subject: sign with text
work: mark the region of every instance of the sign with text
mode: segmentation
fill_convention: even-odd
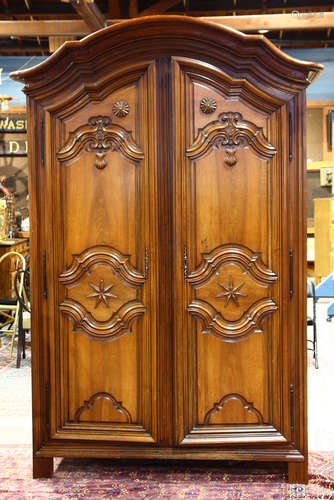
[[[1,116],[0,119],[0,133],[3,132],[26,132],[26,128],[27,124],[26,116],[16,117],[5,116]]]
[[[0,156],[26,156],[27,154],[27,141],[25,140],[5,140],[0,138]]]

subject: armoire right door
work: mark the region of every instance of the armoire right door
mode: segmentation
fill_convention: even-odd
[[[188,59],[174,58],[172,62],[173,70],[175,127],[174,134],[174,176],[175,194],[174,217],[175,309],[174,313],[176,441],[180,446],[209,445],[234,445],[250,447],[266,443],[280,447],[291,439],[293,412],[290,390],[287,322],[289,313],[289,259],[287,205],[288,193],[283,183],[289,158],[288,145],[282,137],[282,129],[288,121],[286,107],[244,81],[232,78],[225,73],[209,65]]]

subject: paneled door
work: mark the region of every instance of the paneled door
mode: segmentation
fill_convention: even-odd
[[[156,416],[155,355],[154,346],[156,341],[154,276],[156,243],[154,206],[150,201],[157,198],[153,172],[156,168],[156,154],[155,99],[153,91],[156,87],[154,61],[128,68],[116,77],[112,75],[98,87],[89,101],[61,104],[48,118],[59,134],[50,138],[50,142],[57,141],[54,154],[50,151],[51,162],[47,162],[51,203],[47,207],[47,225],[51,228],[47,251],[47,264],[56,272],[48,288],[55,312],[49,316],[49,331],[54,350],[51,356],[51,369],[55,374],[51,387],[51,411],[50,432],[57,438],[103,439],[108,441],[154,443],[156,439]]]
[[[289,253],[282,228],[286,193],[280,191],[280,180],[283,175],[286,155],[277,132],[277,122],[284,117],[284,108],[251,86],[243,87],[242,83],[217,70],[193,61],[175,58],[173,64],[175,96],[174,113],[178,118],[175,133],[175,180],[177,197],[175,207],[175,274],[178,278],[175,321],[177,422],[176,433],[178,445],[287,442],[290,437],[291,429],[289,408],[283,405],[284,394],[289,395],[289,386],[280,374],[287,370],[287,360],[282,357],[286,326],[282,314],[282,305],[288,298],[288,289],[284,290],[283,261]]]

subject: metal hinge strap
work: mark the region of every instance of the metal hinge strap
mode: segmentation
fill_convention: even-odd
[[[294,287],[293,280],[293,250],[291,247],[289,250],[289,291],[290,299],[292,299],[294,291],[293,288]]]
[[[44,121],[44,117],[42,117],[41,120],[41,132],[40,136],[41,146],[41,163],[42,167],[45,167],[45,132]]]
[[[47,282],[46,265],[46,250],[45,252],[44,250],[42,259],[43,263],[43,295],[46,299],[47,295]]]

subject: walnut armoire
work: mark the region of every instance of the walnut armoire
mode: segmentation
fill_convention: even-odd
[[[157,16],[123,22],[90,35],[83,40],[68,42],[48,59],[34,68],[12,74],[13,78],[24,82],[28,108],[30,165],[32,306],[34,478],[53,475],[53,457],[97,457],[287,461],[290,482],[307,482],[305,252],[304,176],[305,90],[322,66],[292,59],[260,35],[246,35],[225,27],[181,16]]]

